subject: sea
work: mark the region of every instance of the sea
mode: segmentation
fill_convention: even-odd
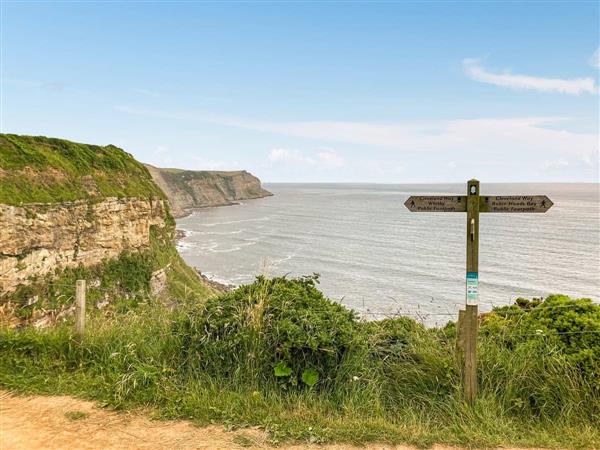
[[[330,298],[355,310],[366,319],[401,315],[408,315],[430,325],[441,325],[456,318],[458,311],[465,303],[466,213],[411,213],[403,204],[410,195],[429,195],[466,194],[466,184],[282,184],[265,184],[275,196],[247,201],[232,206],[200,209],[177,221],[177,227],[187,235],[178,242],[178,249],[185,261],[216,281],[236,285],[252,282],[257,275],[293,277],[318,273],[321,290]],[[479,283],[479,311],[488,311],[494,307],[511,304],[518,297],[533,298],[558,293],[600,301],[600,184],[531,184],[481,184],[481,195],[547,195],[555,204],[548,212],[528,214],[486,213],[480,216]]]

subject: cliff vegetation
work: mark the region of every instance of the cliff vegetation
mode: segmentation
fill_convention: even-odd
[[[5,312],[10,308],[14,316],[36,326],[44,326],[71,314],[76,278],[87,279],[90,308],[102,308],[108,303],[125,301],[129,303],[144,302],[151,297],[170,302],[185,297],[204,298],[213,292],[181,259],[172,243],[175,225],[165,195],[153,181],[147,169],[129,154],[114,146],[97,146],[50,138],[12,135],[0,135],[0,217],[2,221],[0,232],[0,304]]]
[[[177,217],[184,216],[194,209],[215,206],[229,205],[241,200],[260,198],[273,195],[263,188],[259,179],[246,171],[196,171],[166,168],[157,168],[150,165],[146,165],[154,180],[163,190],[167,196],[172,207],[173,214]]]
[[[258,279],[254,283],[201,303],[190,302],[173,311],[153,302],[133,304],[127,313],[94,315],[83,343],[74,338],[72,322],[41,332],[29,327],[18,332],[6,329],[0,331],[0,384],[8,389],[34,393],[70,394],[97,400],[118,409],[149,407],[161,418],[187,418],[201,424],[223,423],[230,427],[258,426],[268,430],[272,444],[288,440],[310,443],[337,441],[359,444],[370,442],[409,443],[426,448],[436,443],[480,448],[499,447],[594,448],[600,447],[600,390],[598,386],[600,306],[586,300],[554,295],[542,301],[520,301],[512,307],[499,309],[481,318],[478,352],[480,395],[472,409],[462,401],[460,369],[455,357],[456,331],[453,321],[443,328],[427,328],[406,316],[365,322],[352,311],[326,298],[318,289],[318,277]]]
[[[134,159],[132,155],[112,145],[102,146],[77,143],[65,140],[40,136],[23,136],[11,134],[0,134],[0,204],[13,205],[20,205],[24,203],[56,203],[86,199],[99,199],[109,197],[135,197],[143,199],[154,198],[164,199],[164,195],[160,189],[153,181],[146,168]]]

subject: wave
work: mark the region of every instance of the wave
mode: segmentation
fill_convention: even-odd
[[[246,219],[237,220],[222,222],[207,223],[201,224],[200,225],[204,227],[212,227],[239,223],[250,222],[259,222],[266,221],[270,220],[270,217],[266,216],[265,217]]]
[[[235,252],[241,250],[241,247],[237,246],[229,249],[216,250],[218,249],[210,249],[209,252],[212,253],[228,253]]]
[[[217,249],[218,245],[219,244],[215,244],[211,246],[206,249],[209,253],[229,253],[238,251],[245,247],[256,245],[259,241],[250,241],[250,240],[243,243],[240,243],[235,245],[231,248],[227,249]]]
[[[233,235],[242,233],[246,231],[245,229],[241,229],[239,230],[229,231],[225,232],[211,231],[195,231],[191,234],[194,235],[206,235],[213,236],[211,235],[222,236]]]

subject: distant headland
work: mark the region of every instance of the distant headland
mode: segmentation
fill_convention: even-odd
[[[258,198],[274,195],[263,188],[259,179],[245,170],[239,171],[197,171],[168,168],[158,168],[145,163],[154,181],[163,191],[166,195],[172,208],[172,214],[176,217],[182,217],[188,215],[192,209],[235,204],[237,201]]]

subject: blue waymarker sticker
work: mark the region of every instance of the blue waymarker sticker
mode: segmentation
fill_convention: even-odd
[[[466,305],[478,305],[478,272],[467,272],[466,283]]]

